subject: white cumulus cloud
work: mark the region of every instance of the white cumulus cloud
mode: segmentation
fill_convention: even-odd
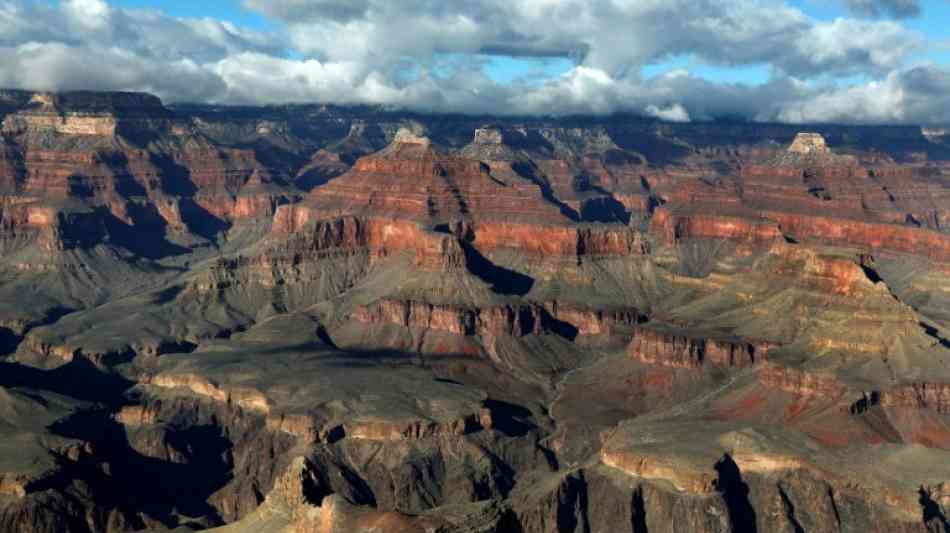
[[[923,35],[892,19],[914,15],[916,2],[905,0],[845,0],[860,17],[818,21],[783,0],[311,0],[245,0],[244,5],[273,20],[275,31],[257,31],[212,18],[176,18],[156,9],[124,9],[103,0],[63,0],[56,4],[26,0],[0,0],[0,86],[47,90],[138,90],[152,92],[171,102],[189,101],[252,104],[296,102],[381,103],[425,111],[507,114],[559,114],[632,112],[671,121],[701,120],[727,115],[758,120],[868,122],[948,122],[948,71],[945,66],[912,64],[915,54],[929,46]],[[712,67],[765,67],[772,77],[764,84],[723,83],[699,77],[686,68],[650,77],[643,74],[646,67],[685,57]],[[565,73],[554,77],[498,83],[485,71],[485,58],[560,58],[569,62]]]

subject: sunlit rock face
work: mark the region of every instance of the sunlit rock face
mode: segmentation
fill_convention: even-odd
[[[798,133],[788,149],[789,152],[804,155],[817,155],[830,153],[830,150],[821,134],[815,133]]]
[[[306,105],[260,108],[166,105],[146,94],[0,92],[0,428],[0,531],[56,532],[176,530],[352,532],[357,531],[935,531],[945,529],[950,478],[950,233],[950,153],[943,128],[659,122],[629,117],[519,118],[411,115],[385,108]]]

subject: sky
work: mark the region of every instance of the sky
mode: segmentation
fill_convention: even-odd
[[[921,124],[950,124],[950,0],[173,0],[0,0],[0,86],[37,90],[127,90],[152,92],[168,103],[270,104],[317,102],[345,104],[370,103],[430,112],[542,115],[636,113],[676,122],[736,117],[759,121]]]

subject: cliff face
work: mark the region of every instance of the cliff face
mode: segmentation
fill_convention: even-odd
[[[709,339],[686,334],[641,327],[636,330],[628,349],[631,356],[645,363],[662,365],[678,368],[700,368],[706,365],[722,367],[746,367],[767,361],[769,349],[774,347],[771,343],[721,339]]]
[[[657,191],[668,201],[651,223],[653,230],[669,242],[694,237],[727,239],[750,243],[768,241],[781,236],[790,239],[856,247],[864,250],[906,253],[916,249],[944,262],[947,257],[947,237],[940,231],[946,193],[932,171],[912,165],[901,166],[886,158],[844,156],[836,155],[820,134],[800,134],[786,151],[771,155],[764,154],[742,163],[732,189],[723,181],[682,188],[664,182]]]
[[[525,306],[516,308],[502,307],[479,309],[465,309],[414,302],[395,301],[387,300],[368,307],[359,307],[352,317],[358,321],[368,323],[387,323],[412,328],[441,330],[458,335],[474,335],[478,334],[497,335],[503,334],[521,336],[531,334],[540,334],[545,328],[542,312],[539,307]]]
[[[349,172],[312,191],[308,204],[316,211],[330,215],[371,213],[376,216],[388,216],[430,222],[434,224],[445,223],[459,218],[480,219],[530,220],[533,224],[563,224],[569,222],[555,205],[544,200],[538,186],[516,175],[494,176],[490,167],[479,160],[445,155],[436,150],[428,139],[413,136],[402,129],[391,145],[378,153],[359,159]]]
[[[775,366],[769,366],[762,369],[758,374],[758,378],[764,386],[803,397],[838,398],[844,394],[844,387],[832,374],[802,371]]]
[[[608,335],[616,331],[623,331],[644,321],[645,317],[635,309],[594,310],[567,305],[555,301],[542,304],[527,304],[516,306],[487,306],[476,308],[387,299],[365,306],[358,307],[351,317],[357,321],[368,324],[390,324],[423,331],[436,330],[463,336],[478,336],[489,339],[502,335],[517,336],[555,334],[568,330],[584,336]]]
[[[374,107],[296,106],[253,108],[181,106],[170,109],[146,94],[0,92],[0,428],[0,531],[56,532],[212,529],[227,531],[934,531],[947,528],[950,425],[950,300],[947,289],[950,154],[941,131],[909,128],[707,123],[665,124],[628,117],[533,119],[411,115]]]
[[[311,210],[293,205],[279,207],[275,215],[273,226],[273,240],[279,242],[284,237],[293,235],[295,239],[291,247],[301,255],[338,253],[351,254],[364,251],[376,258],[383,258],[406,251],[414,255],[416,267],[433,270],[463,267],[465,263],[465,255],[457,239],[452,236],[423,229],[420,224],[405,220],[390,220],[374,218],[361,218],[345,216],[340,218],[311,221],[314,215]]]

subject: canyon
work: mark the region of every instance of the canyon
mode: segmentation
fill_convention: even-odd
[[[948,531],[950,526],[950,149],[944,129],[901,126],[790,125],[727,121],[671,123],[634,116],[539,118],[426,115],[373,106],[294,105],[257,107],[174,105],[137,93],[41,93],[1,90],[0,112],[0,428],[0,530],[29,533],[166,531],[275,532],[561,532]]]

